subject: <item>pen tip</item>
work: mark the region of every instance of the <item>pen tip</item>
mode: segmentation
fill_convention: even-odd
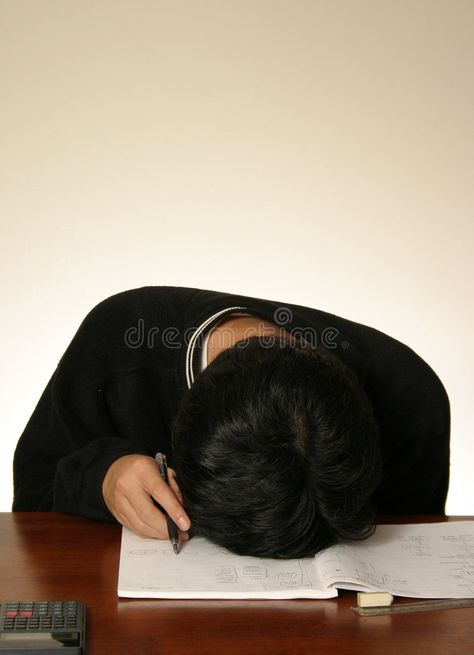
[[[176,555],[180,554],[179,553],[179,544],[177,542],[173,542],[172,545],[173,545],[173,549]]]

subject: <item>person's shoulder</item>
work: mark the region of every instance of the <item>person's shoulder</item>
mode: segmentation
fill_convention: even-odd
[[[131,325],[135,325],[138,319],[157,321],[161,317],[169,317],[171,311],[177,313],[191,301],[192,289],[185,287],[159,286],[145,286],[137,288],[127,289],[108,296],[98,302],[84,315],[74,336],[68,348],[69,353],[86,349],[90,352],[110,350],[114,343],[120,343],[124,330]]]
[[[126,314],[130,313],[134,314],[138,311],[143,311],[150,307],[162,307],[166,305],[170,306],[189,302],[195,293],[200,290],[188,287],[165,285],[154,285],[152,286],[145,286],[123,290],[108,296],[98,302],[89,310],[84,319],[85,323],[93,322],[107,318],[122,317]]]
[[[192,288],[179,286],[163,285],[151,285],[123,290],[106,297],[93,306],[91,310],[104,309],[151,301],[153,302],[161,300],[171,300],[174,298],[183,298],[191,295],[197,290]]]

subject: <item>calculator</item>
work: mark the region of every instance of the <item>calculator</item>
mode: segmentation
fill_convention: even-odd
[[[42,601],[14,601],[0,602],[0,655],[58,655],[62,653],[74,655],[85,655],[85,608],[81,602],[72,600],[44,600]]]

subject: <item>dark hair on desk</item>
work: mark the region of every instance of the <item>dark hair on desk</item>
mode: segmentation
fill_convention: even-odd
[[[250,337],[221,352],[198,376],[185,396],[173,426],[174,463],[186,510],[191,519],[194,534],[200,534],[238,554],[277,558],[289,558],[310,556],[342,539],[363,539],[374,532],[375,507],[371,497],[381,479],[382,470],[378,428],[370,403],[355,374],[336,357],[324,349],[311,347],[293,338]]]

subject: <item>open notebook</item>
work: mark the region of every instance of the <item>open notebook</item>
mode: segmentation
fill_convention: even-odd
[[[342,543],[331,547],[310,558],[284,560],[257,558],[236,555],[200,537],[195,537],[184,544],[178,557],[168,541],[141,538],[123,527],[118,584],[118,595],[122,597],[144,598],[219,599],[257,598],[264,599],[305,598],[330,598],[338,595],[337,588],[365,591],[387,591],[395,595],[424,598],[474,598],[474,521],[455,521],[442,523],[399,525],[378,525],[374,535],[363,541]]]

